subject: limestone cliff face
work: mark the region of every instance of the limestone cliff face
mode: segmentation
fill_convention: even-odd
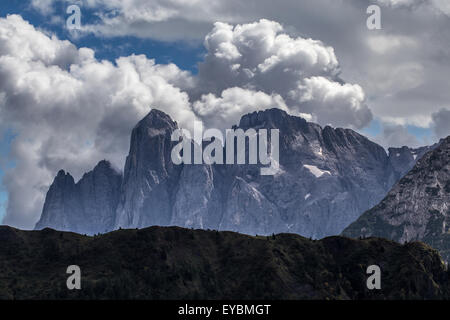
[[[174,165],[171,159],[171,151],[176,142],[171,142],[171,133],[179,127],[169,116],[159,110],[152,110],[133,130],[123,178],[115,174],[103,174],[101,179],[93,180],[93,175],[89,174],[76,184],[71,177],[60,173],[49,191],[41,220],[36,228],[48,227],[85,233],[92,233],[83,219],[87,216],[96,229],[104,231],[122,228],[140,228],[155,225],[165,226],[170,225],[193,228],[228,230],[252,234],[267,234],[283,232],[291,232],[315,238],[338,234],[361,214],[379,202],[398,179],[414,165],[415,159],[404,163],[386,153],[383,148],[352,130],[319,126],[275,108],[245,115],[235,128],[248,129],[280,129],[280,171],[272,176],[260,176],[260,165]],[[93,185],[103,186],[100,193],[92,196]]]
[[[121,200],[118,207],[115,227],[132,228],[153,225],[166,226],[170,224],[173,199],[173,192],[179,179],[181,167],[176,167],[171,160],[171,151],[174,144],[171,140],[171,135],[178,125],[166,114],[157,110],[153,110],[133,129],[130,146],[130,151],[125,166]]]
[[[351,237],[366,236],[378,236],[402,242],[419,240],[424,241],[437,248],[443,250],[443,255],[447,260],[449,256],[446,247],[449,243],[447,237],[450,225],[450,137],[441,141],[440,145],[420,159],[412,170],[397,183],[383,200],[376,206],[362,215],[357,221],[344,230],[343,234]]]
[[[398,180],[398,176],[403,177],[414,166],[416,162],[420,159],[428,152],[436,148],[438,144],[419,148],[411,148],[404,146],[400,148],[389,148],[388,151],[390,164],[391,164],[397,174],[392,177],[393,185]]]
[[[119,197],[122,179],[120,174],[115,171],[107,161],[101,161],[92,171],[84,175],[80,181],[76,183],[71,175],[61,170],[55,179],[47,194],[41,218],[36,225],[36,229],[41,229],[48,227],[60,230],[91,234],[106,232],[114,228],[114,219]]]

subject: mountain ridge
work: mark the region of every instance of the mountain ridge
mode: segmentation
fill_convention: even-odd
[[[354,131],[349,129],[325,127],[288,114],[280,109],[274,108],[243,115],[234,129],[268,129],[275,128],[280,130],[280,172],[274,176],[259,176],[260,165],[174,165],[170,158],[170,152],[175,143],[170,140],[171,133],[179,127],[168,115],[161,111],[154,109],[135,126],[132,132],[130,146],[123,175],[119,181],[112,172],[107,176],[121,186],[106,187],[101,196],[106,199],[108,192],[115,210],[109,209],[100,213],[108,222],[107,226],[98,225],[93,228],[84,228],[84,222],[76,221],[77,226],[57,223],[58,219],[71,221],[70,217],[56,218],[58,209],[61,216],[71,215],[70,210],[79,216],[86,215],[85,210],[70,204],[73,192],[71,185],[62,185],[64,197],[53,197],[48,194],[41,219],[36,228],[53,227],[57,229],[84,233],[103,232],[121,228],[140,228],[153,225],[204,228],[235,231],[250,234],[267,234],[285,232],[293,232],[309,237],[318,238],[339,233],[362,213],[380,201],[402,174],[399,169],[406,172],[415,160],[410,157],[404,167],[380,146]],[[95,206],[81,196],[76,196],[89,207]],[[55,193],[59,184],[55,182],[49,193]],[[404,152],[416,152],[405,148]]]
[[[388,240],[375,238],[359,240],[333,236],[320,240],[307,239],[295,234],[283,234],[256,237],[237,233],[187,229],[176,227],[156,227],[115,231],[99,236],[84,236],[74,233],[57,231],[47,228],[40,231],[24,231],[0,226],[0,285],[0,299],[32,300],[87,299],[155,299],[259,300],[266,299],[346,299],[369,300],[378,299],[448,299],[450,291],[449,274],[438,253],[427,245],[420,243],[399,244]],[[78,265],[81,270],[81,290],[68,290],[66,286],[68,276],[66,272],[68,265]],[[366,271],[369,265],[378,265],[381,270],[381,290],[368,290],[366,283],[369,276]]]

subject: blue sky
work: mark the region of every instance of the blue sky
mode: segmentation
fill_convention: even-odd
[[[0,2],[0,17],[4,17],[8,14],[19,14],[26,20],[35,26],[55,33],[61,39],[68,39],[78,47],[88,47],[94,49],[98,59],[106,59],[112,61],[121,56],[127,56],[133,54],[145,54],[147,57],[155,59],[157,63],[174,63],[182,69],[191,71],[196,74],[197,68],[197,62],[201,60],[205,51],[202,42],[165,42],[148,39],[140,39],[132,36],[109,38],[102,38],[91,35],[89,36],[75,37],[70,34],[65,27],[65,19],[60,23],[53,24],[48,22],[48,18],[39,13],[29,5],[27,1],[10,0]],[[82,14],[82,23],[93,23],[98,19],[88,10],[83,7]],[[54,6],[57,14],[59,10],[61,16],[66,18],[70,16],[66,12],[67,5],[62,3],[58,3]]]
[[[10,144],[14,137],[13,133],[7,130],[0,135],[0,181],[2,181],[4,173],[5,172],[1,169],[13,166],[14,164],[8,161],[7,157],[10,149]],[[4,215],[7,203],[7,194],[4,188],[3,183],[0,183],[0,222]]]

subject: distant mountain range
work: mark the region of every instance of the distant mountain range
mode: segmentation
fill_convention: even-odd
[[[436,251],[421,243],[399,244],[389,240],[375,239],[354,240],[340,237],[330,237],[319,241],[311,240],[292,234],[257,237],[234,233],[157,227],[135,230],[121,230],[99,236],[91,237],[48,229],[40,231],[21,231],[7,227],[0,227],[0,300],[47,299],[223,299],[229,300],[294,299],[449,299],[450,287],[449,274]],[[81,268],[81,290],[67,290],[67,267],[74,264]],[[366,271],[369,265],[378,265],[381,270],[381,290],[368,290],[366,283],[369,276]]]
[[[400,242],[423,241],[438,249],[445,260],[450,262],[450,237],[449,233],[450,225],[450,136],[440,142],[439,146],[422,157],[411,171],[398,182],[383,200],[378,205],[364,213],[359,219],[344,230],[343,234],[350,237],[371,236],[382,237]]]
[[[47,194],[41,218],[36,225],[36,229],[50,228],[84,234],[95,234],[123,228],[142,228],[155,225],[235,231],[240,233],[264,235],[287,232],[315,238],[339,234],[365,211],[371,208],[384,198],[393,185],[432,147],[413,149],[406,147],[389,149],[388,155],[382,147],[350,129],[323,127],[277,109],[271,109],[244,115],[236,128],[246,129],[280,129],[280,172],[273,176],[263,176],[259,174],[260,165],[174,165],[170,156],[174,144],[171,140],[171,133],[179,127],[166,113],[153,109],[132,131],[130,149],[123,175],[115,171],[107,161],[102,161],[90,172],[84,175],[77,183],[69,173],[60,170]]]

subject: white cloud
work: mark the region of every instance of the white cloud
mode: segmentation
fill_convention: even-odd
[[[56,1],[57,0],[31,0],[31,5],[43,14],[50,14],[54,12],[53,6]]]
[[[367,41],[370,48],[374,51],[379,54],[385,54],[390,51],[397,50],[405,49],[407,47],[412,50],[416,49],[418,45],[414,38],[409,37],[394,35],[374,35],[369,37],[368,37]]]
[[[232,103],[235,110],[243,110],[242,103],[237,103],[238,97],[236,89],[232,91],[225,91],[230,88],[238,87],[247,89],[238,92],[248,106],[257,107],[252,103],[248,103],[248,93],[258,91],[259,95],[252,94],[252,98],[258,97],[279,95],[278,99],[294,114],[304,113],[309,117],[322,124],[331,124],[361,128],[368,124],[372,117],[370,110],[365,104],[364,90],[359,86],[337,82],[340,69],[333,47],[325,46],[321,41],[290,36],[286,34],[282,25],[276,22],[263,19],[257,22],[234,26],[224,23],[215,23],[213,30],[205,37],[205,46],[208,51],[204,62],[200,63],[197,92],[194,88],[191,96],[200,98],[201,102],[195,103],[196,111],[212,108],[223,103],[228,106],[233,95]],[[215,97],[222,93],[221,100]],[[275,106],[280,106],[275,102],[270,102]],[[268,103],[260,103],[262,108]],[[212,93],[206,97],[204,93]]]
[[[450,33],[446,32],[450,27],[450,21],[446,15],[450,14],[450,0],[370,0],[350,1],[322,0],[283,0],[276,3],[270,0],[196,0],[192,1],[176,0],[90,0],[83,2],[82,10],[91,10],[101,18],[100,24],[83,26],[89,31],[103,36],[130,35],[167,41],[175,40],[202,41],[215,21],[245,25],[264,17],[268,20],[278,21],[305,40],[309,38],[320,39],[336,50],[342,70],[341,77],[364,88],[374,116],[387,122],[394,118],[396,123],[406,123],[415,125],[422,120],[422,125],[431,123],[431,114],[450,100],[450,92],[447,87],[447,76],[450,72],[450,66],[447,62],[450,58]],[[292,84],[298,77],[288,78],[280,64],[293,62],[284,55],[287,47],[259,62],[261,69],[244,67],[241,63],[225,63],[226,59],[242,60],[236,53],[242,54],[234,37],[234,28],[220,28],[224,37],[231,36],[230,40],[220,40],[221,46],[217,54],[225,64],[222,69],[216,64],[216,80],[223,74],[227,77],[214,93],[219,96],[223,90],[235,86],[242,87],[241,83],[249,83],[249,89],[271,93],[265,90],[272,87],[270,83],[264,87],[261,72],[265,68],[276,67],[270,73],[275,81],[283,79]],[[367,6],[378,2],[382,7],[382,30],[376,31],[367,30],[365,22]],[[68,3],[73,0],[32,0],[35,7],[45,12],[50,3],[63,2]],[[284,96],[281,88],[276,88],[275,92]],[[232,85],[228,80],[229,73],[233,75]],[[268,30],[259,26],[263,35]],[[302,77],[322,76],[317,73]],[[256,81],[260,87],[251,87]],[[199,99],[203,92],[194,97]],[[251,41],[251,37],[246,35],[246,39]],[[286,100],[288,106],[293,102]],[[254,79],[250,84],[248,78]]]
[[[262,110],[275,107],[287,111],[289,111],[283,99],[280,95],[269,95],[265,93],[248,90],[236,87],[224,90],[219,98],[212,94],[207,94],[202,96],[200,100],[196,101],[193,105],[194,111],[207,123],[209,127],[221,129],[222,130],[230,128],[230,124],[238,124],[242,115],[248,113],[258,110]]]
[[[291,92],[291,97],[297,99],[303,107],[302,110],[313,113],[320,123],[327,124],[332,124],[336,126],[359,128],[365,127],[372,119],[372,114],[365,102],[365,95],[363,89],[358,85],[346,84],[342,84],[335,82],[323,77],[313,77],[304,79],[297,89]]]
[[[219,92],[232,86],[245,86],[269,93],[273,91],[283,95],[293,88],[300,79],[315,75],[322,75],[334,78],[339,72],[339,65],[332,47],[327,46],[318,40],[306,39],[299,37],[293,38],[286,34],[282,26],[276,22],[263,19],[257,22],[233,26],[225,23],[215,23],[214,28],[205,38],[205,46],[208,51],[204,62],[200,64],[199,71],[200,79],[210,92]]]

